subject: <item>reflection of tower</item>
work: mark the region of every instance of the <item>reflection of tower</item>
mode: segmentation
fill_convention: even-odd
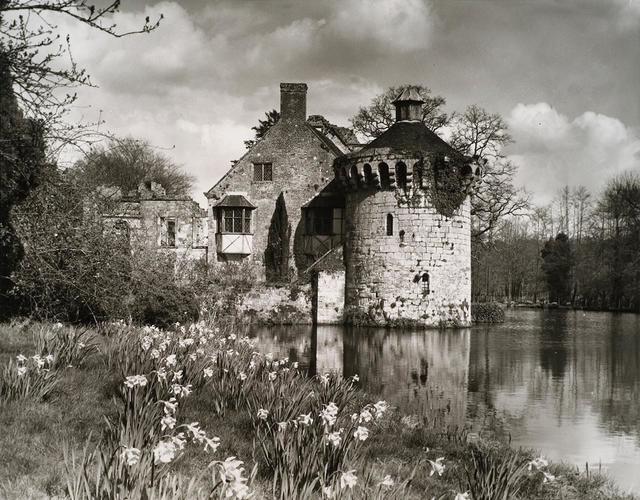
[[[334,172],[346,192],[345,218],[346,224],[345,247],[346,282],[345,289],[345,312],[348,323],[376,326],[403,325],[436,326],[469,326],[471,321],[470,310],[470,203],[467,195],[480,171],[470,158],[462,156],[421,122],[423,102],[415,88],[409,88],[402,93],[394,103],[396,107],[396,124],[361,150],[334,160]]]
[[[345,370],[358,374],[364,389],[386,399],[393,404],[399,406],[402,412],[428,416],[443,415],[449,424],[463,425],[465,420],[467,395],[470,342],[470,330],[415,332],[401,332],[390,330],[360,328],[345,330]]]
[[[341,375],[343,371],[343,326],[326,326],[320,325],[316,327],[316,354],[315,359],[316,365],[315,369],[317,374],[329,372],[336,372]]]

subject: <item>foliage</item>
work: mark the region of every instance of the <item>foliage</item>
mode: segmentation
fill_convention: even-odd
[[[44,134],[49,146],[49,155],[70,144],[80,146],[95,137],[89,126],[67,123],[65,118],[77,96],[74,89],[83,86],[92,86],[90,78],[84,69],[78,67],[72,56],[70,36],[60,32],[54,21],[58,15],[70,18],[93,29],[117,37],[122,37],[137,33],[148,33],[159,26],[162,15],[156,20],[146,18],[140,29],[127,32],[119,31],[113,21],[113,16],[120,8],[120,0],[97,4],[82,0],[4,0],[0,5],[0,50],[8,66],[17,95],[19,105],[29,117],[37,119],[44,126]]]
[[[469,491],[473,500],[508,500],[518,497],[518,493],[522,485],[522,481],[526,473],[527,461],[516,451],[512,451],[505,456],[496,450],[490,448],[476,447],[471,449],[471,463],[464,468],[465,475],[462,490]]]
[[[35,120],[24,118],[12,89],[12,83],[7,56],[1,49],[0,44],[0,253],[3,257],[0,261],[0,318],[5,316],[12,306],[8,294],[12,287],[10,276],[23,256],[23,247],[16,234],[11,221],[11,213],[14,206],[26,198],[31,189],[40,183],[45,172],[44,155],[44,147],[41,124]]]
[[[165,327],[177,322],[186,323],[197,320],[199,313],[196,295],[197,283],[183,281],[180,274],[176,269],[175,256],[170,254],[159,254],[152,249],[148,250],[138,249],[132,257],[131,280],[127,288],[130,293],[130,301],[127,305],[127,317],[140,324],[154,325]]]
[[[257,141],[264,137],[266,133],[280,118],[280,114],[277,110],[273,109],[264,113],[266,118],[265,120],[258,119],[259,124],[251,128],[255,133],[255,139],[245,140],[244,143],[246,149],[250,149]]]
[[[121,291],[129,278],[129,242],[124,236],[105,232],[100,214],[99,200],[94,198],[96,205],[92,206],[85,201],[86,192],[81,187],[65,178],[61,172],[52,169],[45,181],[29,195],[26,201],[14,210],[12,222],[20,239],[25,247],[25,256],[12,278],[14,285],[13,293],[20,305],[19,311],[41,317],[50,317],[73,321],[85,321],[119,314],[121,310],[121,295],[115,291]]]
[[[528,198],[522,190],[514,187],[513,180],[518,168],[504,157],[503,148],[513,142],[504,119],[497,113],[492,114],[477,105],[471,105],[462,113],[454,113],[451,124],[452,132],[451,145],[464,155],[477,158],[484,163],[482,181],[471,196],[472,236],[477,243],[485,234],[494,230],[499,222],[508,216],[519,214],[528,207]]]
[[[541,254],[543,260],[542,269],[545,275],[549,292],[549,298],[551,302],[556,302],[562,304],[566,304],[570,297],[570,275],[573,264],[572,254],[570,244],[567,235],[563,233],[559,233],[554,240],[550,239],[542,249]]]
[[[156,152],[148,142],[129,138],[122,139],[112,139],[105,145],[94,146],[90,151],[69,170],[70,174],[90,191],[102,186],[114,186],[119,188],[124,195],[137,188],[142,181],[153,181],[162,185],[168,196],[187,196],[192,188],[194,178],[185,172],[162,153]]]
[[[291,225],[289,222],[284,194],[281,192],[276,201],[275,209],[270,224],[264,256],[267,279],[273,281],[282,281],[289,279],[289,262],[291,229]]]
[[[39,355],[35,355],[29,359],[21,355],[16,363],[12,360],[1,369],[0,376],[0,403],[5,403],[18,400],[30,398],[38,401],[44,399],[51,394],[58,382],[56,374],[48,368],[50,362],[48,357],[43,358]]]
[[[505,321],[505,313],[502,307],[498,304],[494,302],[489,303],[471,303],[471,309],[472,321],[475,323],[500,323]]]
[[[50,327],[42,327],[34,333],[36,350],[42,357],[52,356],[53,360],[50,364],[50,368],[58,370],[66,368],[70,366],[81,366],[89,356],[97,351],[97,346],[87,328],[78,328],[73,326],[63,327],[62,324],[58,323]]]
[[[219,322],[221,318],[232,319],[236,317],[236,307],[240,298],[250,291],[258,279],[258,268],[256,264],[247,260],[239,262],[232,262],[218,263],[209,267],[206,280],[200,288],[198,299],[201,306],[201,316],[209,322]]]
[[[404,90],[410,87],[414,87],[425,102],[422,106],[422,122],[434,132],[448,124],[449,118],[441,109],[446,101],[444,97],[432,95],[431,90],[424,86],[401,85],[397,87],[390,87],[383,93],[373,98],[371,104],[367,107],[361,107],[351,119],[352,127],[355,133],[361,135],[370,140],[377,138],[395,123],[395,109],[392,103]]]

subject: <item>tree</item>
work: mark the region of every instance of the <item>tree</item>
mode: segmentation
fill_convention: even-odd
[[[289,223],[284,194],[281,192],[276,201],[275,209],[270,224],[265,252],[265,266],[268,279],[274,281],[281,281],[289,278],[289,254],[291,231],[291,224]]]
[[[500,220],[507,216],[520,214],[530,205],[526,192],[513,186],[513,179],[517,171],[517,166],[507,160],[502,149],[512,142],[507,125],[499,114],[491,114],[479,106],[471,105],[461,114],[454,114],[451,125],[452,129],[451,145],[463,154],[470,157],[476,157],[485,163],[482,181],[471,197],[472,237],[477,243],[487,233],[495,229]]]
[[[569,241],[567,235],[563,233],[559,233],[554,240],[550,239],[544,246],[541,252],[543,260],[542,269],[545,275],[546,280],[549,293],[549,301],[563,304],[567,303],[570,297],[571,282],[570,281],[571,270],[573,265],[573,258]]]
[[[19,312],[40,317],[54,317],[70,321],[82,321],[121,316],[122,302],[130,275],[130,249],[126,235],[106,231],[101,218],[101,200],[89,197],[82,187],[66,179],[63,173],[54,168],[50,168],[45,179],[38,187],[32,190],[26,200],[13,210],[12,222],[25,248],[24,256],[11,278],[15,286],[12,291]]]
[[[398,87],[390,87],[383,93],[373,98],[371,104],[367,107],[361,107],[357,113],[350,120],[355,133],[363,136],[369,140],[375,139],[392,126],[395,121],[395,109],[392,102],[411,85],[402,85]],[[433,96],[429,88],[422,86],[416,86],[418,92],[425,102],[422,106],[422,122],[434,132],[448,124],[449,118],[441,109],[445,103],[445,98],[438,96]]]
[[[277,123],[280,118],[280,114],[277,110],[273,109],[271,111],[265,112],[266,120],[258,120],[259,124],[251,128],[255,133],[255,139],[251,140],[245,140],[244,143],[247,149],[251,148],[256,142],[262,138],[271,127]]]
[[[162,15],[156,20],[146,18],[140,29],[126,32],[119,31],[113,22],[112,15],[119,11],[121,0],[112,0],[96,5],[85,0],[1,0],[0,5],[0,51],[5,55],[16,93],[18,104],[28,117],[40,120],[43,125],[45,138],[49,144],[50,153],[69,144],[88,139],[87,128],[65,122],[65,116],[77,97],[75,89],[81,86],[92,86],[90,77],[84,69],[78,67],[72,56],[70,36],[59,32],[55,21],[56,17],[65,16],[90,27],[115,37],[122,37],[137,33],[146,33],[158,28]]]
[[[23,249],[11,221],[12,207],[25,199],[30,191],[41,182],[45,168],[42,129],[38,121],[24,118],[13,92],[6,55],[0,51],[0,256],[0,318],[6,315],[11,308],[8,293],[12,286],[10,276],[23,254]]]
[[[72,167],[69,172],[76,180],[83,183],[90,189],[94,189],[102,185],[119,187],[124,194],[137,188],[142,181],[154,181],[160,183],[169,195],[176,196],[186,196],[191,190],[194,178],[185,172],[164,155],[153,150],[148,142],[129,138],[112,140],[105,146],[100,145],[92,148],[86,156]]]

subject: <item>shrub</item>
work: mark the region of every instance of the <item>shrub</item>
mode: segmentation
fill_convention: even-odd
[[[503,309],[498,303],[492,302],[494,303],[472,303],[471,308],[472,321],[476,323],[500,323],[505,321],[505,314]]]
[[[200,300],[203,318],[210,322],[215,322],[221,317],[235,316],[237,309],[238,299],[252,289],[258,280],[260,271],[258,265],[249,261],[231,262],[217,264],[209,267],[206,290],[200,295]]]

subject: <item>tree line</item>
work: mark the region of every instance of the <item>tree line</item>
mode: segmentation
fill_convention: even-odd
[[[640,173],[636,171],[622,174],[610,179],[600,194],[591,193],[584,186],[566,187],[559,190],[553,202],[545,206],[532,206],[525,214],[502,221],[486,241],[472,247],[472,294],[475,301],[503,300],[508,301],[553,302],[564,305],[594,309],[640,312]]]

